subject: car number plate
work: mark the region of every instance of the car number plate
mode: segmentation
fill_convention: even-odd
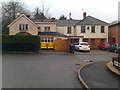
[[[120,63],[118,61],[114,61],[114,65],[118,67],[120,67]]]

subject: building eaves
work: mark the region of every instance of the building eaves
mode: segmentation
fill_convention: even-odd
[[[38,35],[49,36],[57,36],[61,37],[65,37],[67,36],[63,34],[58,32],[39,32]]]

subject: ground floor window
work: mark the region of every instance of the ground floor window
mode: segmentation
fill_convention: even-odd
[[[54,37],[44,37],[40,38],[43,40],[40,41],[45,42],[54,42]]]
[[[91,45],[96,45],[95,39],[91,39]]]
[[[88,42],[88,39],[83,39],[83,42]]]
[[[71,39],[71,43],[75,44],[79,42],[79,39],[73,39],[75,38]]]
[[[116,38],[112,38],[112,43],[116,43]]]
[[[100,44],[103,44],[105,41],[105,39],[101,39]]]

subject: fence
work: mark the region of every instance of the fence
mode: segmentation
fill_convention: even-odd
[[[57,39],[56,41],[55,39],[54,48],[55,51],[59,51],[68,52],[69,50],[69,42],[70,41],[66,40]]]

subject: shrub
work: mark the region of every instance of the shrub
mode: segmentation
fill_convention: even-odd
[[[3,35],[2,38],[2,51],[16,51],[31,52],[36,52],[40,50],[40,41],[41,43],[40,38],[39,36],[24,36],[10,35]]]

